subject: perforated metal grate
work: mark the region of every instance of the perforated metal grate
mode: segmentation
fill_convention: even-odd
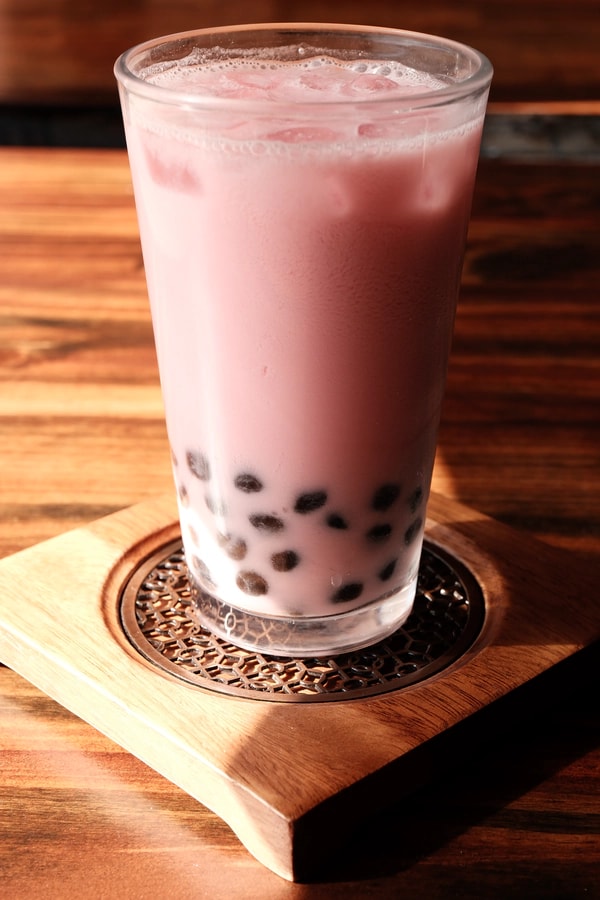
[[[347,700],[399,689],[430,677],[457,661],[474,641],[482,626],[485,614],[483,594],[475,578],[464,566],[444,551],[426,544],[422,554],[417,595],[413,611],[404,626],[387,639],[367,648],[333,657],[294,659],[268,656],[243,650],[211,634],[198,620],[190,589],[182,548],[179,542],[162,548],[136,568],[128,580],[120,599],[121,622],[129,641],[144,657],[168,673],[190,684],[227,694],[273,701],[300,701]]]

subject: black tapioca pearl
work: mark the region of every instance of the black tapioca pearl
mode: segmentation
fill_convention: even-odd
[[[339,587],[331,598],[333,603],[337,603],[348,602],[358,598],[361,594],[363,590],[363,584],[359,582],[349,582]]]
[[[242,473],[235,477],[234,484],[238,489],[246,493],[251,493],[260,492],[264,486],[261,480],[251,473]]]
[[[237,561],[243,560],[247,554],[247,543],[241,538],[228,535],[219,534],[217,538],[219,544],[224,550],[229,557]]]
[[[192,568],[194,573],[206,588],[215,589],[215,584],[212,578],[210,571],[204,561],[197,556],[193,555],[191,559]]]
[[[252,596],[260,596],[268,593],[268,582],[259,573],[252,571],[241,571],[236,578],[236,584],[241,591]]]
[[[216,499],[213,495],[207,494],[204,498],[205,503],[209,511],[214,515],[219,515],[221,516],[225,514],[226,510],[225,504],[221,501]]]
[[[186,486],[182,484],[179,486],[178,493],[179,499],[183,507],[187,508],[189,505],[189,494]]]
[[[347,530],[349,526],[347,520],[341,515],[337,513],[332,513],[327,516],[326,521],[327,525],[331,528],[339,530]]]
[[[274,569],[280,572],[286,572],[296,568],[300,561],[299,555],[294,550],[288,550],[275,553],[271,556],[271,562]]]
[[[187,451],[186,456],[187,465],[194,476],[203,481],[209,480],[210,476],[210,465],[205,455],[199,451]]]
[[[366,532],[366,538],[370,541],[376,543],[382,542],[388,539],[392,532],[392,526],[388,523],[381,523],[374,526]]]
[[[372,499],[372,508],[377,511],[385,511],[390,508],[397,499],[401,491],[400,485],[393,483],[387,483],[380,486],[375,492]]]
[[[379,579],[382,581],[386,581],[390,579],[394,573],[397,563],[397,559],[394,559],[387,563],[384,567],[378,574]]]
[[[404,535],[404,542],[406,546],[410,545],[415,538],[419,532],[421,528],[423,523],[421,518],[416,518],[407,529]]]
[[[304,514],[312,512],[322,507],[327,502],[327,493],[321,489],[316,491],[308,492],[299,495],[296,500],[294,508],[297,513]]]
[[[277,516],[270,514],[254,514],[249,517],[250,522],[257,530],[270,533],[275,533],[281,531],[284,527],[284,521]]]
[[[170,451],[171,461],[174,468],[178,468],[178,460],[174,451],[172,447],[169,447]]]
[[[423,490],[421,486],[418,486],[411,494],[408,499],[409,508],[414,514],[421,503],[423,498]]]

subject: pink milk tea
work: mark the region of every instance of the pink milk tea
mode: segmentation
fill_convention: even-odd
[[[408,616],[414,597],[445,377],[485,104],[430,109],[418,116],[379,113],[369,102],[439,90],[445,85],[397,64],[315,57],[309,60],[265,65],[244,59],[201,66],[190,62],[152,70],[145,78],[155,85],[208,97],[204,118],[167,105],[151,112],[131,97],[125,118],[186,556],[197,601],[211,628],[243,646],[290,654],[348,649],[391,632]],[[336,621],[347,636],[334,639],[327,624]],[[224,116],[213,102],[228,99],[232,108]],[[340,115],[335,102],[353,100],[355,105]],[[316,107],[294,116],[294,103]]]

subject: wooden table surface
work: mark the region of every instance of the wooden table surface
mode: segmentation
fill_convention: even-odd
[[[472,757],[466,747],[464,766],[368,823],[342,823],[349,833],[345,850],[313,885],[289,885],[256,862],[218,818],[5,667],[0,667],[0,894],[14,898],[195,898],[257,900],[365,897],[464,898],[600,898],[599,709],[574,678],[499,741]],[[0,557],[133,503],[173,490],[127,159],[122,151],[2,149],[0,156]],[[433,488],[572,553],[574,564],[597,568],[600,551],[600,320],[600,180],[597,165],[537,164],[485,160],[480,167]]]
[[[600,69],[597,55],[600,31],[597,0],[467,0],[452,4],[444,0],[431,0],[423,4],[400,0],[250,0],[102,0],[0,0],[0,103],[53,103],[114,104],[117,96],[111,68],[116,56],[133,44],[164,34],[195,28],[248,22],[331,21],[387,26],[439,34],[474,45],[494,61],[495,76],[491,94],[492,103],[515,102],[600,101]]]

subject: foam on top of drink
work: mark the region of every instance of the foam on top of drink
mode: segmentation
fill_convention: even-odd
[[[424,144],[463,134],[480,125],[485,103],[445,104],[439,95],[452,81],[394,61],[339,57],[323,52],[301,58],[302,45],[286,49],[284,60],[262,57],[259,51],[231,51],[215,48],[208,53],[195,48],[186,58],[159,62],[137,72],[145,83],[170,92],[150,116],[143,102],[137,110],[134,97],[128,112],[146,132],[170,136],[181,143],[221,151],[261,154],[334,153],[356,153],[359,144],[366,152],[384,155],[401,147],[417,149]]]
[[[265,100],[275,103],[318,103],[374,100],[439,91],[449,85],[443,80],[396,62],[363,59],[345,60],[322,55],[291,61],[264,60],[249,56],[199,63],[194,53],[186,59],[166,63],[147,69],[143,75],[145,81],[159,86],[200,96],[239,100]]]

